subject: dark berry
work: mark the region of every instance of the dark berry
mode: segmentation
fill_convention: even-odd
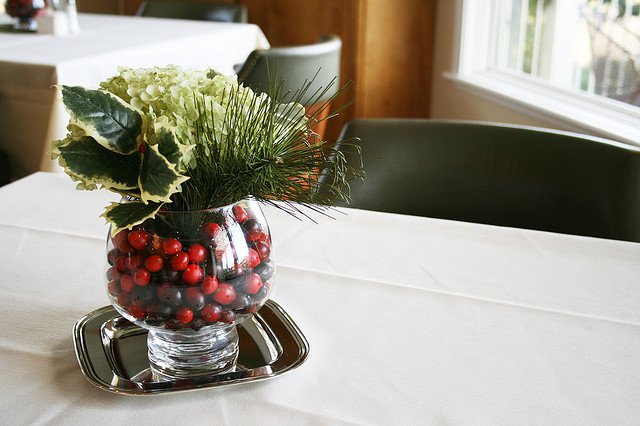
[[[173,319],[168,319],[164,324],[165,328],[169,330],[180,330],[184,328],[184,324],[180,321],[172,318]]]
[[[237,294],[235,299],[234,300],[229,306],[231,309],[238,310],[242,309],[251,305],[253,302],[247,295],[243,294]]]
[[[118,250],[122,253],[126,255],[132,254],[136,250],[129,243],[127,239],[120,241],[117,246]]]
[[[236,316],[234,312],[230,310],[225,310],[221,312],[220,321],[231,324],[235,321]]]
[[[242,225],[242,226],[248,234],[256,234],[262,231],[262,228],[259,222],[255,219],[247,219]]]
[[[127,269],[127,257],[125,256],[118,256],[116,259],[115,264],[116,270],[121,273],[124,273]]]
[[[145,317],[146,313],[143,307],[136,305],[132,305],[127,308],[127,310],[134,318],[138,319],[142,319]]]
[[[181,273],[179,271],[175,271],[166,269],[164,269],[160,271],[160,277],[162,281],[172,282],[173,283],[177,283],[179,282],[181,277]]]
[[[194,318],[189,325],[189,327],[195,331],[197,331],[199,330],[206,325],[206,321],[202,318]]]
[[[176,306],[180,304],[182,300],[182,293],[179,288],[176,287],[169,283],[163,283],[158,287],[156,292],[158,300],[163,303],[170,305]]]
[[[114,265],[107,270],[107,272],[106,276],[108,280],[116,280],[120,278],[121,274],[120,271],[119,273]]]
[[[263,282],[265,282],[272,278],[275,272],[275,266],[271,260],[265,260],[259,265],[253,271],[259,275]]]
[[[119,254],[117,249],[110,249],[107,255],[108,264],[112,266],[115,265],[115,262]]]
[[[203,293],[198,288],[194,287],[190,287],[185,290],[185,299],[187,303],[196,310],[202,309],[205,303],[205,297]]]
[[[138,306],[145,306],[155,300],[154,293],[153,289],[148,287],[144,287],[137,286],[131,293],[130,299],[132,304]]]

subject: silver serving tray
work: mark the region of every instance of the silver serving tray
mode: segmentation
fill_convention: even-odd
[[[285,311],[274,301],[268,300],[258,312],[238,326],[239,342],[238,364],[234,371],[223,374],[171,381],[153,381],[147,356],[147,331],[121,317],[112,306],[105,306],[86,315],[77,322],[74,328],[75,351],[82,372],[89,382],[104,390],[127,395],[145,395],[202,389],[252,382],[271,378],[292,370],[302,364],[308,356],[309,344],[300,330]]]

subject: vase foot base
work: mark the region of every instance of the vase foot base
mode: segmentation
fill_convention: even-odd
[[[201,389],[245,383],[271,378],[292,370],[302,364],[308,356],[309,346],[305,337],[286,312],[275,302],[269,300],[253,317],[237,325],[239,350],[235,368],[227,372],[205,375],[187,379],[176,379],[154,376],[147,354],[147,331],[121,317],[112,306],[107,306],[90,313],[78,321],[74,328],[74,340],[77,357],[83,374],[87,380],[99,388],[116,393],[130,395],[145,395]]]

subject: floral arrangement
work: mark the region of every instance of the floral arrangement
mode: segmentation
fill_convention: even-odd
[[[342,153],[322,143],[313,131],[314,117],[308,117],[301,103],[306,87],[293,94],[281,94],[276,84],[269,94],[258,94],[238,83],[236,76],[224,76],[212,70],[188,71],[175,66],[161,68],[137,69],[121,68],[117,75],[101,83],[97,90],[62,85],[62,100],[71,117],[65,139],[53,141],[52,154],[80,189],[91,190],[104,187],[129,199],[127,203],[112,203],[102,215],[112,224],[112,233],[131,228],[154,216],[160,209],[177,211],[202,210],[226,205],[250,196],[260,201],[274,204],[294,214],[301,212],[296,203],[319,211],[339,200],[348,201],[348,178],[362,174],[348,166]],[[328,179],[323,190],[319,192],[319,173]]]

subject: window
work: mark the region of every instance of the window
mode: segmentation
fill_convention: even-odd
[[[562,124],[578,131],[589,131],[640,146],[640,0],[459,0],[461,6],[459,63],[457,74],[449,76],[464,85],[502,102]]]

